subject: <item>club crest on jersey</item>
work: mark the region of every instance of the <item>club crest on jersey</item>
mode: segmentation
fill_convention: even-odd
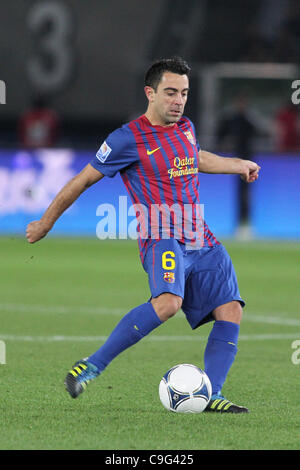
[[[196,145],[196,141],[191,131],[185,131],[184,133],[187,138],[191,144]]]
[[[97,158],[103,163],[104,163],[112,150],[105,141],[104,142],[101,146],[96,155]]]
[[[165,282],[172,283],[176,282],[175,281],[175,273],[171,272],[164,272],[164,276],[163,277]]]

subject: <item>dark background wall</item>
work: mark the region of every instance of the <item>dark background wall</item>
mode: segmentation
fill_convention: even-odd
[[[34,96],[41,92],[47,97],[48,103],[60,116],[63,130],[59,145],[90,145],[94,147],[101,137],[121,123],[144,111],[146,103],[143,92],[143,76],[145,68],[156,58],[178,54],[187,59],[195,70],[220,61],[300,62],[299,55],[300,15],[298,2],[291,0],[226,0],[189,0],[185,2],[181,0],[20,0],[2,1],[0,3],[0,79],[5,81],[7,88],[7,104],[0,107],[0,146],[14,146],[17,141],[17,123],[20,116],[31,104]],[[192,92],[186,111],[197,121],[199,104],[196,74],[192,74]]]

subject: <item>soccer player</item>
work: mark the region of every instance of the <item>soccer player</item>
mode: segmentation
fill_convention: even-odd
[[[122,318],[103,345],[87,358],[77,361],[66,376],[65,385],[71,397],[75,398],[84,391],[89,382],[99,376],[117,355],[143,338],[182,309],[193,330],[208,321],[214,321],[207,343],[204,355],[205,370],[212,384],[212,397],[206,411],[236,413],[249,412],[246,407],[234,404],[222,396],[222,388],[236,355],[239,331],[244,303],[240,295],[232,262],[225,248],[215,237],[201,217],[199,194],[199,173],[239,174],[249,184],[258,178],[260,167],[254,162],[236,158],[225,158],[200,149],[192,122],[183,114],[189,91],[189,66],[182,58],[175,58],[159,60],[151,65],[145,76],[145,92],[148,104],[145,114],[111,133],[103,143],[92,161],[59,192],[39,221],[33,221],[28,225],[26,235],[29,243],[34,243],[46,235],[60,216],[87,188],[105,177],[112,177],[119,171],[136,209],[139,234],[138,240],[141,260],[148,277],[151,294],[150,300],[134,308]]]

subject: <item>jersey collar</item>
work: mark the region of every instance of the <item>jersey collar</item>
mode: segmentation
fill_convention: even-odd
[[[147,118],[144,113],[140,118],[143,124],[149,128],[149,127],[161,132],[173,133],[174,131],[175,129],[176,131],[178,126],[177,123],[175,123],[171,126],[152,125],[148,118]]]

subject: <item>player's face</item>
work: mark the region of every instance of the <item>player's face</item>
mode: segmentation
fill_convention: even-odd
[[[162,77],[162,78],[157,87],[156,91],[151,88],[152,92],[148,97],[152,112],[152,113],[161,125],[171,125],[179,121],[183,113],[187,99],[189,87],[189,81],[187,75],[181,75],[169,72],[165,72]]]

